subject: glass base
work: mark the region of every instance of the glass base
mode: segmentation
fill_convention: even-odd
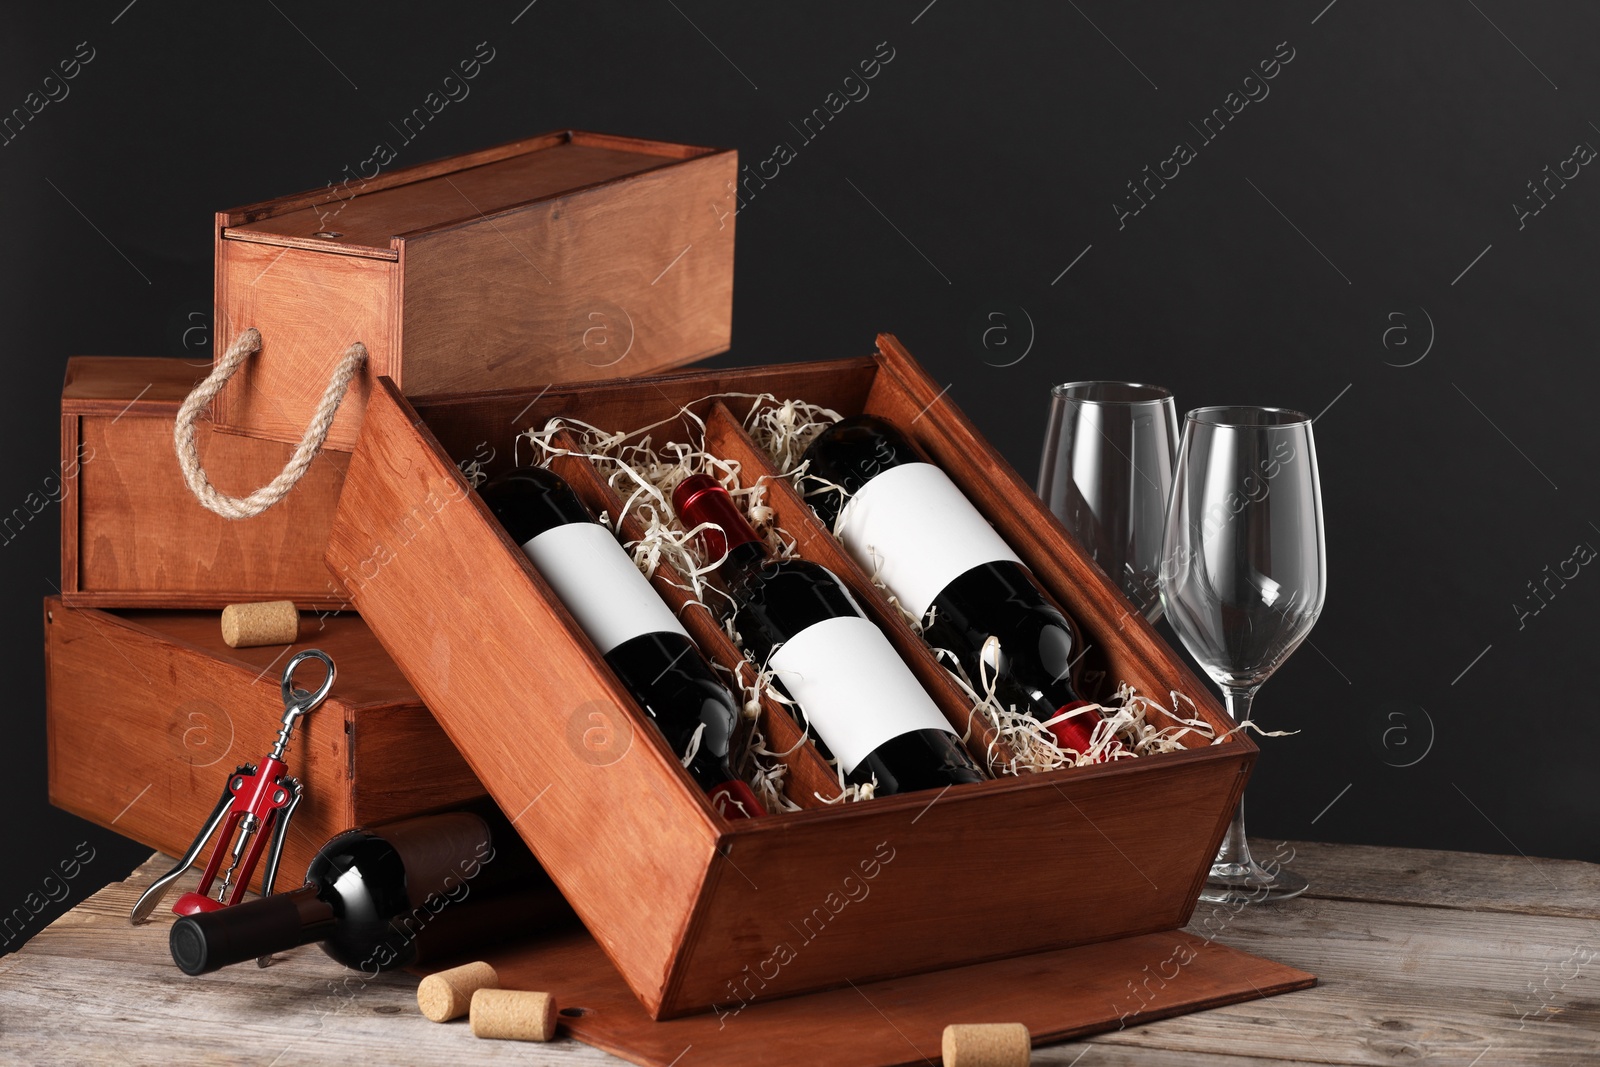
[[[1291,871],[1280,867],[1270,870],[1251,861],[1244,863],[1215,863],[1198,899],[1203,902],[1237,905],[1289,899],[1299,895],[1309,887],[1307,880]]]

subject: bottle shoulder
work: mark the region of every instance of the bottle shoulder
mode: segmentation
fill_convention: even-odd
[[[593,523],[594,519],[565,481],[552,472],[540,467],[522,467],[511,469],[492,479],[479,490],[480,497],[519,545],[554,527],[576,523]]]
[[[733,578],[729,591],[742,608],[753,601],[771,604],[785,600],[799,598],[833,605],[839,613],[862,614],[849,588],[837,574],[823,565],[798,557],[767,558],[754,565],[743,568]]]
[[[1025,565],[1011,560],[996,560],[974,566],[949,582],[935,599],[935,604],[962,605],[968,610],[979,609],[985,614],[1010,614],[1019,618],[1028,615],[1035,616],[1039,624],[1070,626],[1066,613],[1044,592]]]

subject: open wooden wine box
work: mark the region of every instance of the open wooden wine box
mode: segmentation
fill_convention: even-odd
[[[717,813],[457,467],[475,459],[490,476],[513,464],[513,437],[561,414],[613,431],[653,425],[656,440],[696,440],[700,431],[674,415],[687,404],[704,420],[706,449],[741,464],[743,485],[774,473],[735,415],[751,403],[717,394],[762,394],[889,417],[948,472],[1078,623],[1109,676],[1160,700],[1179,690],[1220,737],[1233,726],[1219,705],[895,339],[883,334],[873,357],[410,399],[383,377],[373,389],[330,536],[327,561],[366,621],[572,904],[592,936],[494,956],[504,970],[592,1000],[563,1021],[573,1035],[642,1063],[671,1063],[687,1043],[725,1049],[728,1062],[754,1062],[750,1040],[772,1040],[761,1063],[919,1063],[946,1022],[1025,1020],[1037,1042],[1116,1027],[1128,1015],[1136,987],[1182,942],[1199,944],[1198,956],[1137,1017],[1143,1020],[1312,985],[1313,975],[1181,934],[1257,752],[1241,733],[1215,745],[1193,735],[1182,752],[839,804],[837,778],[809,745],[788,757],[787,796],[804,810],[733,822]],[[962,733],[971,704],[785,481],[771,480],[768,502],[802,554],[837,571]],[[849,1005],[882,993],[896,1020],[877,1037],[817,1054],[795,1041],[838,1023],[824,1011],[876,1026],[890,1015]],[[567,456],[553,463],[595,513],[619,514],[619,499],[587,459]],[[732,667],[740,656],[704,609],[679,612],[707,656]],[[788,749],[800,732],[781,706],[766,704],[759,721],[774,749]],[[685,596],[658,572],[656,588],[680,610]],[[990,733],[974,727],[968,745],[981,764]]]

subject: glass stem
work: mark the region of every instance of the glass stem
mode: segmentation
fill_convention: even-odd
[[[1215,860],[1216,864],[1229,864],[1249,868],[1254,862],[1250,853],[1246,837],[1244,817],[1244,799],[1242,794]],[[1226,709],[1236,726],[1249,718],[1252,702],[1258,687],[1239,688],[1227,687],[1225,691]]]

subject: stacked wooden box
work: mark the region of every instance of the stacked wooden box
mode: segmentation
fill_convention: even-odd
[[[929,1007],[906,1025],[941,1026],[954,989],[977,1019],[1023,1015],[1038,1039],[1117,1025],[1106,974],[1135,978],[1185,923],[1256,754],[1243,735],[1165,755],[839,805],[830,772],[781,706],[765,704],[761,726],[786,756],[788,795],[802,810],[733,824],[716,813],[538,573],[472,492],[459,464],[474,460],[490,475],[510,464],[514,435],[559,413],[626,430],[693,408],[705,422],[708,448],[741,462],[747,480],[775,474],[716,394],[762,393],[891,417],[947,470],[1084,630],[1110,675],[1156,697],[1181,690],[1218,734],[1231,726],[1220,707],[892,336],[867,357],[734,371],[659,373],[727,347],[732,277],[732,153],[577,133],[563,133],[218,216],[216,341],[224,347],[255,326],[264,342],[219,396],[201,457],[223,490],[245,492],[270,476],[302,432],[338,354],[359,339],[372,354],[336,416],[325,450],[284,505],[234,524],[198,510],[171,458],[171,419],[195,369],[76,361],[63,400],[63,449],[79,460],[81,491],[64,526],[62,599],[46,604],[54,802],[169,851],[179,850],[217,794],[223,724],[240,759],[268,746],[278,713],[273,650],[223,650],[206,607],[288,595],[303,607],[355,607],[361,618],[318,613],[295,647],[322,644],[341,664],[335,699],[312,717],[290,762],[310,780],[303,848],[345,823],[407,813],[488,791],[583,918],[589,934],[519,950],[506,968],[562,981],[593,1003],[563,1021],[572,1033],[643,1063],[668,1063],[679,1035],[718,1042],[730,1014],[743,1014],[745,1039],[781,1042],[816,1027],[832,988],[875,981]],[[955,725],[965,731],[969,707],[943,670],[784,482],[771,482],[777,519],[808,555],[842,575]],[[1296,988],[1311,976],[1220,948],[1146,1018]],[[618,515],[618,500],[586,460],[567,458],[558,467],[593,510]],[[634,738],[619,759],[600,760],[573,738],[596,712]],[[144,813],[114,772],[128,749],[159,754]],[[683,615],[705,653],[731,667],[740,654],[702,611]],[[829,1063],[889,1064],[906,1057],[871,1041],[847,1051],[833,1043]],[[802,1045],[770,1051],[773,1063],[818,1062]],[[677,608],[683,594],[661,573],[656,587]],[[95,745],[111,722],[121,745]]]
[[[284,879],[296,878],[320,842],[349,825],[427,810],[483,791],[395,666],[350,609],[346,591],[322,559],[366,397],[379,375],[443,388],[486,382],[529,384],[655,371],[726,349],[731,321],[733,225],[722,205],[735,171],[733,152],[565,130],[348,184],[220,213],[216,220],[216,332],[221,351],[249,326],[260,330],[264,345],[229,382],[196,433],[200,461],[218,489],[242,496],[276,476],[294,449],[334,360],[351,341],[362,340],[371,356],[343,403],[324,448],[284,500],[253,519],[227,520],[201,507],[184,481],[172,443],[178,407],[207,371],[177,359],[78,357],[69,361],[62,394],[61,594],[45,606],[51,802],[169,853],[182,854],[214,804],[229,770],[268,751],[283,712],[277,682],[286,648],[229,650],[220,639],[215,610],[233,602],[288,599],[306,613],[295,649],[322,646],[340,665],[339,687],[296,736],[289,760],[308,792],[286,846]],[[126,773],[129,753],[137,754],[149,780],[132,784]]]

